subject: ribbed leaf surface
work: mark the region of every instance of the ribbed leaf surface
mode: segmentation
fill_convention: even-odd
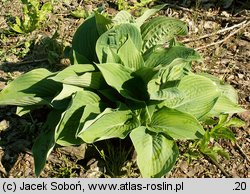
[[[99,72],[88,72],[82,75],[78,76],[77,75],[68,77],[62,81],[62,83],[76,86],[86,88],[98,89],[102,87],[101,86],[105,84],[105,80],[103,78],[101,73]]]
[[[32,152],[34,157],[35,168],[35,172],[36,176],[39,176],[46,163],[46,160],[49,155],[53,149],[53,148],[55,145],[55,131],[59,121],[61,118],[61,113],[63,112],[56,110],[52,110],[48,116],[46,123],[45,122],[43,130],[41,133],[35,141],[35,142],[32,148]]]
[[[56,93],[60,91],[62,87],[61,84],[47,78],[54,75],[54,73],[52,73],[45,69],[39,68],[41,69],[36,69],[24,74],[17,78],[9,84],[1,91],[0,96],[0,104],[3,105],[15,105],[19,106],[38,105],[45,104],[49,105],[50,104],[50,100],[56,95]]]
[[[155,45],[164,43],[168,41],[174,37],[178,35],[186,35],[188,32],[187,25],[186,27],[185,23],[177,19],[172,18],[160,17],[156,17],[151,20],[145,23],[141,26],[141,31],[142,35],[143,45],[142,51],[144,52]]]
[[[211,80],[205,77],[198,75],[186,75],[180,82],[178,88],[184,96],[185,97],[181,100],[168,101],[168,100],[165,101],[167,106],[178,109],[180,111],[189,113],[193,115],[197,118],[199,119],[206,114],[212,109],[216,102],[220,94],[219,90],[215,83],[211,81]]]
[[[124,10],[123,10],[119,12],[118,12],[114,18],[111,20],[117,25],[125,23],[133,23],[134,21],[134,17],[128,12]]]
[[[100,70],[107,84],[114,88],[124,97],[132,100],[139,101],[140,101],[148,99],[148,97],[144,82],[143,81],[140,77],[132,76],[132,70],[120,64],[112,63],[106,63],[104,64],[97,65],[97,66]]]
[[[212,75],[206,74],[201,74],[204,76],[210,79],[216,84],[220,91],[220,95],[215,105],[211,111],[206,115],[209,116],[218,116],[221,114],[225,114],[236,113],[245,111],[245,109],[241,108],[238,104],[238,96],[236,91],[231,85],[223,83],[221,80],[216,77]]]
[[[133,42],[138,51],[141,51],[142,45],[142,40],[141,35],[139,30],[135,25],[127,23],[125,23],[117,26],[116,26],[110,30],[101,35],[96,44],[96,51],[98,58],[101,63],[107,63],[110,56],[107,54],[112,52],[111,51],[115,54],[117,54],[121,46],[127,41],[128,37],[130,37],[132,42]]]
[[[103,15],[98,13],[99,12],[95,12],[96,25],[99,35],[103,34],[104,33],[109,29],[112,24],[112,20],[107,18]]]
[[[138,126],[138,121],[135,119],[130,110],[118,110],[106,109],[104,112],[99,115],[93,120],[87,121],[78,136],[88,143],[92,143],[96,141],[113,138],[115,137],[119,138],[123,138],[122,139],[126,137],[130,131]]]
[[[145,11],[142,16],[138,17],[136,20],[136,25],[138,25],[140,27],[145,21],[156,13],[160,10],[164,8],[166,6],[164,3],[163,5],[159,5],[155,6],[152,8]]]
[[[153,51],[150,55],[148,55],[146,60],[145,61],[145,66],[148,67],[155,67],[159,65],[161,65],[165,66],[169,64],[174,60],[179,58],[184,59],[188,62],[193,61],[201,61],[201,58],[199,54],[194,50],[193,49],[182,46],[174,46],[172,47],[167,49],[167,48],[159,47]]]
[[[82,64],[80,65],[72,65],[59,72],[54,76],[50,78],[50,79],[60,82],[65,79],[71,76],[78,75],[80,75],[86,72],[91,72],[95,70],[95,67],[93,65],[89,64]]]
[[[189,114],[178,111],[174,109],[171,109],[164,107],[163,108],[153,114],[152,120],[150,126],[155,129],[156,133],[157,131],[162,132],[167,134],[170,136],[175,139],[196,139],[201,138],[204,133],[203,127],[201,125],[196,118]]]
[[[135,129],[130,133],[130,137],[137,153],[137,164],[143,177],[145,178],[150,177],[156,177],[160,178],[161,177],[171,170],[176,161],[179,154],[178,149],[176,143],[165,135],[161,133],[156,134],[154,133],[150,133],[146,127],[142,126]]]
[[[84,23],[80,25],[74,35],[72,42],[72,48],[78,53],[86,58],[91,64],[93,61],[97,62],[97,59],[95,49],[96,42],[99,36],[98,30],[97,28],[95,16],[94,16],[84,21]]]
[[[77,138],[77,134],[79,123],[80,125],[80,120],[82,116],[85,106],[89,104],[93,104],[97,103],[100,99],[95,93],[88,91],[78,91],[73,97],[67,109],[63,114],[63,116],[57,128],[56,135],[55,135],[57,143],[64,146],[72,145],[76,144],[80,144],[82,141],[81,139]]]
[[[131,68],[133,70],[137,70],[143,67],[144,66],[144,62],[141,53],[137,49],[130,37],[128,37],[127,41],[123,44],[117,53],[121,60],[124,66]]]
[[[183,99],[183,94],[176,88],[174,87],[170,87],[172,88],[166,88],[155,92],[150,95],[150,99],[153,100],[170,100],[179,99]]]

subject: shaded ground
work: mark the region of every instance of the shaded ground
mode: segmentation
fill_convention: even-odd
[[[198,4],[193,1],[184,1],[178,4],[173,3],[177,1],[163,1],[170,3],[169,7],[159,13],[161,14],[178,18],[187,22],[191,33],[181,41],[198,50],[204,58],[204,64],[198,64],[194,66],[194,70],[210,73],[233,85],[238,91],[240,104],[249,111],[236,116],[247,122],[243,128],[233,128],[237,141],[236,145],[226,141],[221,141],[220,144],[229,151],[230,160],[220,159],[219,164],[215,164],[207,158],[202,157],[189,161],[186,155],[189,142],[179,142],[181,155],[175,167],[166,177],[223,177],[227,176],[236,177],[250,177],[250,55],[250,9],[245,1],[238,1],[226,8],[217,3],[208,3]],[[68,61],[63,59],[63,48],[70,44],[75,30],[84,20],[75,18],[70,15],[71,11],[76,10],[79,6],[89,10],[95,8],[99,3],[93,0],[87,5],[80,1],[58,1],[53,8],[53,14],[49,15],[48,19],[38,30],[26,35],[15,34],[9,35],[4,32],[8,27],[6,20],[8,15],[16,16],[21,13],[21,6],[18,0],[8,1],[0,0],[0,56],[1,60],[0,69],[0,91],[10,81],[21,74],[34,68],[45,67],[53,71],[60,69],[68,65]],[[133,150],[125,152],[132,144],[127,140],[121,143],[118,139],[91,145],[83,145],[79,147],[55,148],[49,158],[45,169],[40,177],[140,177],[139,171],[135,163],[135,154]],[[33,143],[45,118],[42,111],[21,118],[15,115],[15,107],[0,107],[0,177],[34,177],[34,164],[31,149]],[[115,13],[118,7],[111,1],[105,1],[107,11],[111,14]],[[241,25],[223,33],[213,34],[221,30],[241,23]],[[127,145],[126,149],[119,145]],[[206,35],[201,40],[200,37]]]

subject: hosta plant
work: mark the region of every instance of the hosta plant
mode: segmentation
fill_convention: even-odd
[[[207,74],[196,74],[192,72],[191,64],[195,61],[201,62],[202,58],[196,51],[177,42],[175,37],[187,35],[188,31],[185,23],[177,19],[161,16],[148,19],[163,6],[159,6],[145,12],[141,17],[135,18],[127,12],[121,11],[112,19],[105,17],[101,14],[95,13],[84,22],[77,30],[73,38],[70,54],[72,65],[59,72],[51,72],[45,69],[36,69],[24,74],[13,81],[0,92],[0,105],[17,105],[17,114],[20,116],[46,105],[50,110],[41,133],[35,142],[32,149],[35,161],[35,171],[38,176],[45,165],[46,159],[56,144],[63,146],[75,145],[94,142],[112,138],[130,138],[137,153],[137,163],[143,177],[160,177],[167,173],[174,166],[179,154],[176,140],[188,140],[196,142],[201,152],[207,155],[211,153],[215,156],[223,152],[207,146],[211,138],[233,138],[233,133],[226,127],[230,126],[228,119],[223,119],[212,131],[203,129],[209,119],[243,111],[237,103],[237,95],[234,89],[230,85],[222,83],[218,78]]]

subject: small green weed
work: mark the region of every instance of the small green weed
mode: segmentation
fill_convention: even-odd
[[[106,145],[106,151],[98,149],[98,147],[94,145],[96,149],[99,153],[105,164],[108,176],[109,174],[112,178],[119,177],[120,177],[125,174],[122,172],[122,168],[127,160],[128,157],[131,152],[132,148],[128,149],[123,145],[122,144],[121,140],[120,139],[118,145],[115,144],[115,145],[111,142],[107,140],[105,141]]]
[[[8,22],[8,24],[13,31],[17,33],[26,34],[24,33],[29,33],[40,27],[40,23],[46,19],[47,14],[51,12],[53,7],[52,6],[51,2],[47,2],[42,5],[39,0],[21,0],[21,1],[23,5],[23,16],[22,18],[18,17],[15,17],[15,21],[14,23],[10,22]]]
[[[66,164],[69,163],[70,163],[67,158],[63,157],[64,162],[66,165],[67,166],[63,166],[59,165],[55,168],[58,168],[55,170],[54,168],[54,173],[55,177],[60,178],[70,178],[77,177],[76,173],[74,172],[75,166],[71,166]]]
[[[87,18],[88,17],[93,13],[92,10],[88,10],[81,7],[77,7],[77,9],[71,12],[71,15],[76,18]]]

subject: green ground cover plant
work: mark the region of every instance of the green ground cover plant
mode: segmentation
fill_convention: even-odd
[[[234,135],[229,127],[243,125],[242,121],[235,118],[231,119],[229,115],[244,111],[238,104],[237,94],[234,88],[211,75],[203,73],[199,74],[193,72],[192,67],[193,62],[202,62],[202,57],[194,49],[188,48],[177,41],[175,37],[189,34],[184,22],[177,19],[161,16],[150,18],[158,11],[165,6],[161,5],[148,10],[141,16],[136,18],[126,11],[121,11],[113,19],[96,12],[85,20],[75,33],[70,51],[71,65],[60,72],[51,72],[43,68],[36,69],[22,75],[10,83],[0,92],[0,105],[17,105],[17,114],[21,116],[41,107],[47,106],[50,111],[41,133],[35,142],[32,149],[35,161],[35,172],[38,177],[44,167],[48,156],[56,144],[61,146],[78,145],[84,143],[90,143],[113,138],[130,138],[137,153],[137,164],[143,177],[161,177],[171,170],[179,156],[177,141],[182,140],[193,141],[200,152],[217,161],[217,155],[228,157],[227,153],[219,146],[214,146],[209,143],[211,139],[217,140],[222,138],[234,141]]]
[[[43,4],[41,4],[39,0],[21,0],[21,2],[23,6],[23,17],[21,17],[21,18],[17,16],[15,18],[15,23],[9,22],[8,23],[10,27],[14,32],[24,34],[29,33],[35,30],[40,27],[41,22],[45,20],[47,16],[47,14],[51,12],[53,7],[51,2],[49,2],[49,1]]]

